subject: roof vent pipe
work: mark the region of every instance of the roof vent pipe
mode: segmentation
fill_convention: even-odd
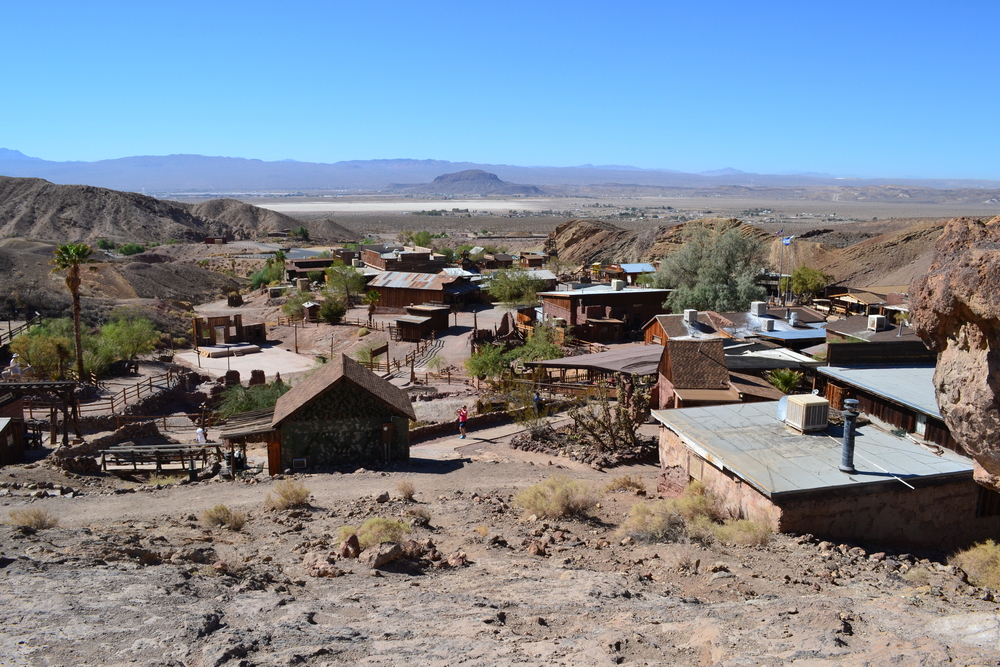
[[[856,420],[859,415],[857,408],[859,401],[855,399],[844,399],[844,408],[842,414],[844,422],[843,433],[842,461],[839,467],[839,471],[849,474],[853,474],[857,472],[853,463],[855,444],[855,430]]]

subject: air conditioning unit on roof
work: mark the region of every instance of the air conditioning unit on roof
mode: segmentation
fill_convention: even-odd
[[[816,395],[805,394],[788,396],[786,410],[785,423],[791,427],[803,433],[827,429],[829,415],[829,401]]]
[[[870,331],[880,331],[884,329],[886,325],[886,318],[882,315],[868,315],[868,324],[867,329]]]

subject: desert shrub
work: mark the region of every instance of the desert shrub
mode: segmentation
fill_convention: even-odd
[[[359,528],[344,526],[338,530],[338,540],[343,541],[352,535],[356,535],[362,550],[385,542],[401,542],[404,536],[410,532],[411,528],[398,519],[391,519],[379,517],[373,517],[366,520]]]
[[[265,499],[265,503],[270,509],[279,510],[283,510],[295,507],[303,506],[307,504],[310,492],[305,486],[298,482],[291,480],[283,480],[275,485],[274,490],[274,494],[268,493]]]
[[[341,300],[333,298],[327,298],[321,303],[318,313],[320,319],[329,324],[335,324],[340,323],[347,311],[347,307]]]
[[[226,505],[222,504],[218,504],[212,508],[204,511],[202,515],[202,521],[210,526],[225,526],[230,520],[232,513]]]
[[[1000,545],[992,540],[988,540],[983,543],[979,543],[968,549],[959,552],[950,558],[949,562],[961,568],[966,574],[972,585],[988,587],[995,590],[1000,589]]]
[[[9,512],[9,522],[14,525],[27,527],[35,529],[44,529],[53,528],[58,525],[59,520],[46,509],[42,508],[25,508],[27,509],[13,510]]]
[[[396,483],[396,488],[401,497],[406,501],[409,502],[413,500],[415,492],[415,487],[412,481],[408,479],[401,479]]]
[[[432,516],[430,511],[424,507],[416,506],[407,508],[406,515],[412,518],[411,524],[425,526],[429,525]]]
[[[96,244],[99,249],[104,250],[113,250],[115,246],[114,242],[108,239],[102,238],[103,239],[98,239]]]
[[[249,387],[244,387],[240,385],[234,385],[221,392],[222,400],[219,406],[218,410],[222,416],[226,417],[245,412],[273,407],[279,398],[290,389],[289,384],[273,382],[268,384]]]
[[[135,243],[128,243],[121,246],[118,250],[119,253],[126,256],[137,254],[144,252],[147,248],[143,245]]]
[[[481,524],[477,526],[474,530],[481,538],[485,539],[488,535],[490,531],[489,527]]]
[[[311,270],[306,273],[308,280],[312,283],[321,283],[325,281],[325,272],[321,270]]]
[[[357,332],[357,337],[363,337],[369,334],[370,330],[366,327],[360,327]]]
[[[714,495],[706,489],[702,483],[696,480],[691,481],[679,497],[666,500],[672,507],[675,512],[683,517],[685,521],[690,522],[701,517],[713,522],[718,522],[722,520],[722,513],[717,505]]]
[[[728,519],[721,524],[713,524],[713,533],[716,540],[726,544],[746,546],[764,546],[769,543],[773,535],[773,531],[770,526],[760,522],[740,519]]]
[[[226,525],[231,530],[235,532],[241,531],[245,525],[247,520],[247,515],[239,511],[231,512],[230,518]]]
[[[645,485],[640,474],[634,477],[627,475],[613,479],[603,490],[604,493],[628,491],[645,492]]]
[[[685,524],[683,518],[675,511],[674,504],[665,500],[652,503],[638,503],[632,507],[629,517],[618,532],[623,536],[629,536],[638,541],[647,542],[654,542],[670,540],[674,542],[685,535]]]
[[[597,502],[597,495],[591,486],[584,481],[572,480],[562,475],[554,475],[545,481],[523,490],[515,496],[514,502],[526,510],[538,516],[548,518],[556,518],[587,515]]]
[[[303,304],[312,300],[312,294],[308,292],[297,292],[287,297],[286,301],[282,306],[282,311],[289,319],[301,319],[305,315]]]

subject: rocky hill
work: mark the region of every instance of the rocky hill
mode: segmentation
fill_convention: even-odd
[[[161,200],[139,194],[81,185],[57,185],[40,179],[0,177],[0,238],[27,238],[65,242],[94,241],[102,237],[119,243],[134,242],[199,241],[206,236],[224,235],[234,239],[253,239],[270,231],[306,226],[314,238],[333,241],[354,240],[357,234],[330,221],[304,222],[288,216],[230,199],[214,200],[193,204]]]
[[[781,260],[786,270],[805,264],[828,273],[838,282],[854,288],[877,285],[907,285],[930,267],[935,242],[943,231],[945,222],[941,220],[913,220],[876,232],[851,234],[850,228],[842,231],[818,230],[816,234],[796,238],[791,245],[783,248],[778,238],[752,225],[734,220],[710,218],[696,221],[714,226],[733,226],[748,234],[753,234],[766,243],[769,262],[777,269]],[[546,247],[558,253],[560,257],[574,263],[655,261],[682,245],[684,228],[692,222],[667,227],[661,226],[639,231],[622,229],[608,222],[593,220],[571,220],[559,226],[548,238]]]
[[[535,186],[509,183],[502,180],[495,174],[476,169],[472,169],[455,173],[440,175],[428,184],[415,185],[393,184],[390,188],[416,193],[462,195],[507,195],[540,196],[547,193]]]

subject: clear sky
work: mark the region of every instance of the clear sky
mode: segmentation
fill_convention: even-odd
[[[1000,52],[996,45],[1000,2],[795,1],[571,2],[505,0],[501,2],[362,1],[214,2],[38,2],[6,2],[0,46],[0,146],[50,160],[86,160],[178,153],[327,162],[353,159],[410,158],[525,165],[628,165],[695,172],[726,167],[761,173],[825,172],[840,176],[1000,178]]]

